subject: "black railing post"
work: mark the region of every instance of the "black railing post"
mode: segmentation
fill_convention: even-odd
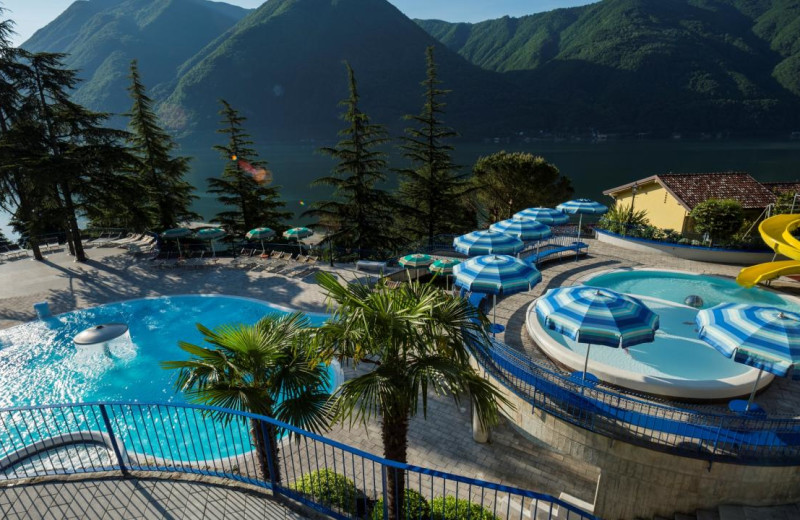
[[[273,457],[273,450],[271,436],[267,434],[267,430],[270,425],[259,418],[260,427],[263,438],[267,458],[267,462],[269,473],[269,478],[272,491],[275,496],[280,495],[280,492],[278,482],[276,478],[275,464],[276,462]]]
[[[123,459],[118,443],[117,438],[113,430],[105,404],[99,404],[100,410],[106,430],[110,440],[112,448],[117,459],[121,472],[124,476],[128,476],[128,470]]]

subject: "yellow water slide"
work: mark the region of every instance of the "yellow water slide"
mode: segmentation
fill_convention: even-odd
[[[766,281],[782,276],[800,274],[800,242],[793,236],[792,232],[800,227],[800,214],[784,214],[765,219],[759,226],[759,231],[764,242],[777,253],[791,259],[791,260],[764,263],[742,269],[736,279],[739,284],[747,287],[751,287],[762,281]]]

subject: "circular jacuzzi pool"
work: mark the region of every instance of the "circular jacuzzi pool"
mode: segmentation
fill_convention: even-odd
[[[621,270],[602,273],[588,277],[581,282],[585,285],[600,287],[637,296],[660,317],[660,327],[653,342],[638,345],[625,349],[593,346],[590,352],[589,371],[605,382],[640,392],[673,398],[699,400],[727,399],[749,394],[756,379],[758,371],[727,358],[698,338],[695,323],[697,309],[681,303],[690,295],[700,296],[703,309],[725,302],[740,302],[761,305],[770,305],[797,311],[798,307],[793,300],[763,289],[744,289],[731,280],[718,277],[649,269],[645,270]],[[573,371],[583,370],[587,347],[545,327],[535,311],[535,301],[527,310],[527,327],[530,334],[543,351],[556,363]],[[759,382],[759,388],[764,388],[772,381],[773,375],[764,374]]]

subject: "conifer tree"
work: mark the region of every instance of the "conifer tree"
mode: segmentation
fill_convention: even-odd
[[[291,217],[291,213],[281,210],[286,206],[279,196],[279,186],[269,186],[267,179],[256,179],[247,169],[264,170],[267,163],[258,160],[258,155],[252,147],[253,142],[242,127],[246,119],[225,100],[219,100],[223,108],[218,112],[223,118],[218,132],[227,136],[228,140],[227,144],[213,146],[227,162],[221,177],[208,179],[210,193],[215,193],[221,204],[232,209],[218,213],[213,220],[237,234],[243,234],[256,227],[268,227],[278,230],[284,226],[283,221]]]
[[[161,128],[151,100],[140,77],[136,60],[131,62],[130,75],[131,84],[128,89],[133,100],[132,108],[126,115],[130,117],[130,134],[129,143],[136,160],[135,170],[144,188],[144,203],[151,214],[150,223],[151,227],[165,229],[174,227],[182,220],[197,217],[190,209],[193,200],[198,198],[192,194],[194,187],[183,179],[188,170],[190,158],[181,156],[171,156],[177,146],[168,133]]]
[[[336,230],[336,243],[345,247],[356,247],[362,259],[371,250],[376,250],[389,246],[391,239],[389,231],[392,224],[391,199],[385,191],[378,188],[377,184],[386,180],[385,170],[387,166],[386,153],[377,149],[388,141],[384,126],[371,123],[369,117],[359,107],[360,100],[355,74],[349,63],[345,63],[349,85],[349,97],[339,103],[346,108],[341,117],[348,125],[339,132],[341,139],[335,147],[325,147],[319,151],[339,161],[330,175],[319,179],[313,184],[334,187],[333,199],[316,203],[314,208],[306,213],[317,217],[328,226]]]
[[[466,197],[472,188],[467,176],[458,173],[459,167],[452,162],[451,154],[453,147],[444,141],[458,135],[454,130],[446,126],[441,118],[446,104],[441,99],[450,91],[441,89],[434,57],[434,49],[432,45],[426,50],[427,72],[426,78],[423,83],[425,103],[419,115],[406,115],[406,119],[415,124],[407,129],[400,148],[404,156],[411,161],[411,167],[399,171],[402,179],[398,192],[402,230],[405,236],[426,239],[430,245],[437,234],[459,232],[472,227],[474,219],[469,213]]]

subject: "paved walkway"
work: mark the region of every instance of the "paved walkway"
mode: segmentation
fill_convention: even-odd
[[[110,478],[106,479],[45,482],[10,488],[0,488],[0,517],[10,520],[35,519],[120,519],[129,520],[162,518],[168,520],[193,519],[247,519],[258,520],[301,519],[306,517],[273,500],[269,494],[201,482],[135,478],[123,479]]]

